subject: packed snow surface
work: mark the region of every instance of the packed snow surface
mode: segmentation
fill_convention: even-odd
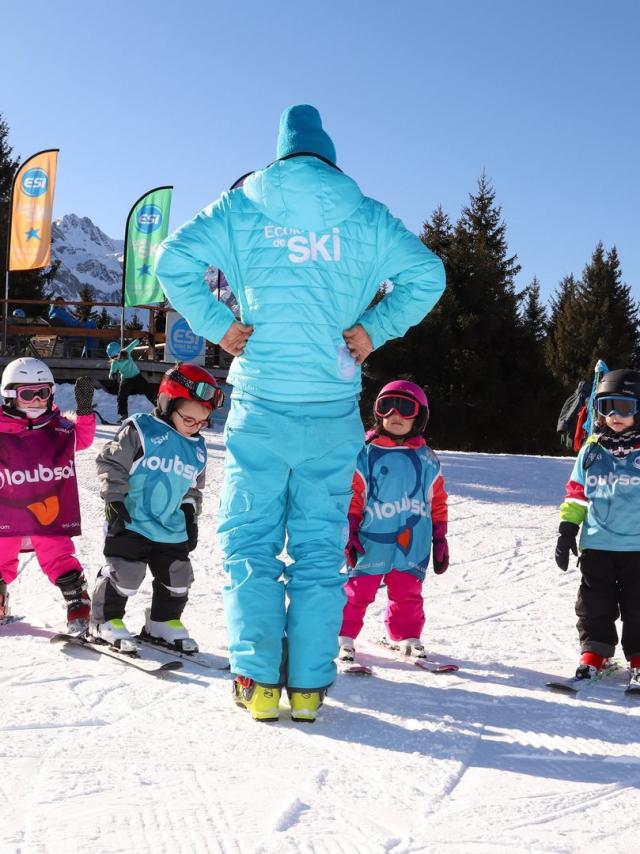
[[[63,651],[47,642],[53,631],[64,629],[62,599],[40,571],[33,556],[23,557],[19,578],[11,588],[13,613],[24,615],[26,622],[0,627],[0,672],[3,740],[0,749],[0,851],[27,854],[214,852],[406,854],[413,852],[637,852],[640,778],[640,706],[623,695],[624,675],[614,676],[575,699],[547,691],[546,680],[575,670],[578,654],[573,607],[579,572],[558,570],[553,559],[558,504],[571,468],[571,460],[442,452],[441,456],[450,496],[451,568],[441,577],[429,573],[424,587],[427,617],[424,640],[430,653],[459,664],[459,673],[435,676],[390,658],[370,643],[383,632],[384,591],[370,610],[359,648],[374,677],[339,676],[315,725],[293,724],[283,699],[281,722],[261,725],[231,704],[229,673],[188,665],[179,673],[156,678],[83,650]],[[204,650],[224,657],[226,637],[221,595],[224,578],[214,532],[224,453],[220,423],[205,433],[209,450],[208,478],[199,544],[193,558],[196,579],[183,619]],[[116,427],[99,426],[94,448],[78,454],[84,534],[76,543],[91,584],[102,562],[103,512],[94,467],[95,452],[115,435]],[[149,578],[126,612],[130,628],[140,627],[150,595]],[[107,418],[115,417],[114,399],[100,392],[97,403]],[[61,388],[57,399],[71,404],[70,388]]]

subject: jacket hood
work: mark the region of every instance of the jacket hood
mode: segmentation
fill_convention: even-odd
[[[245,181],[241,190],[256,207],[260,208],[266,217],[278,224],[307,231],[322,231],[340,223],[352,215],[362,202],[364,197],[355,181],[321,160],[311,156],[302,156],[276,162],[267,168],[252,174]]]

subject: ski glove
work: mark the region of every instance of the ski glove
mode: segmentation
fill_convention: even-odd
[[[180,506],[185,516],[186,529],[189,553],[196,548],[198,540],[198,529],[194,504],[186,503]]]
[[[437,574],[443,574],[447,569],[449,565],[449,552],[448,543],[446,538],[447,532],[447,522],[435,522],[433,525],[433,543],[432,548],[434,571]]]
[[[361,543],[359,536],[360,520],[356,514],[348,514],[349,526],[349,534],[345,550],[346,563],[349,568],[355,568],[359,554],[364,554],[365,550]]]
[[[93,405],[94,384],[93,379],[88,376],[83,376],[76,379],[74,390],[78,415],[89,415],[93,413],[92,403]]]
[[[125,530],[125,522],[131,522],[131,517],[123,501],[113,501],[107,503],[105,507],[105,515],[108,526],[108,534],[113,535],[118,534]]]
[[[568,521],[561,521],[559,528],[559,535],[556,546],[555,553],[555,560],[558,567],[564,571],[568,569],[570,551],[576,556],[578,555],[577,541],[577,537],[579,530],[579,525]]]

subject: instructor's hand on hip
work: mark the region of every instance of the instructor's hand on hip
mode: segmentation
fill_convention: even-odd
[[[246,342],[253,332],[253,327],[242,323],[238,321],[234,321],[220,341],[219,343],[220,347],[233,356],[237,356],[242,354],[245,348]]]
[[[360,324],[356,325],[343,332],[343,337],[346,343],[348,349],[357,364],[361,365],[374,349],[369,335],[366,331]]]

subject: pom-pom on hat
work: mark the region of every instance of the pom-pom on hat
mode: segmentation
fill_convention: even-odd
[[[334,164],[336,163],[336,153],[334,145],[328,134],[323,130],[320,114],[314,106],[302,104],[289,107],[281,114],[277,147],[277,159],[298,153],[309,153],[318,155]]]

